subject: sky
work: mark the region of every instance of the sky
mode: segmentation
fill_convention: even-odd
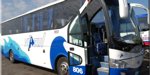
[[[52,2],[53,1],[57,1],[55,0],[1,0],[1,4],[0,7],[2,11],[2,18],[1,16],[2,21],[9,19],[16,16],[24,13],[31,10],[46,4]],[[140,3],[148,7],[148,0],[128,0],[128,2],[133,2]],[[144,12],[143,11],[139,11],[136,13],[140,14]]]
[[[9,19],[16,16],[24,13],[36,8],[51,2],[56,0],[1,0],[2,6],[1,4],[2,16],[2,21]]]

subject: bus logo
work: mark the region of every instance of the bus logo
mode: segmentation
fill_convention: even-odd
[[[28,50],[29,51],[32,45],[33,46],[34,45],[34,41],[32,37],[32,35],[30,38]]]

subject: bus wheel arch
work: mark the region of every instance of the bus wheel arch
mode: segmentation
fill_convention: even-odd
[[[68,68],[69,66],[67,57],[63,55],[61,55],[57,57],[55,64],[55,71],[60,75],[68,75]],[[63,70],[64,71],[65,69],[65,74],[61,73],[62,71]],[[60,67],[60,66],[64,66],[61,68]],[[59,68],[59,69],[58,70],[58,68]],[[61,72],[60,71],[61,69]]]

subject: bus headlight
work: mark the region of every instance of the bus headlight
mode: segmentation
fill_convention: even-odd
[[[110,63],[110,67],[113,68],[127,68],[127,63],[125,61],[117,60],[112,60],[111,58]]]

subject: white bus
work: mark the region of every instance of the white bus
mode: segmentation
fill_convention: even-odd
[[[149,26],[147,23],[147,16],[149,15],[145,14],[141,14],[143,15],[137,15],[137,17],[139,21],[139,26],[141,33],[142,40],[144,41],[144,45],[148,47],[149,45],[150,47],[150,37],[149,35],[150,31]]]
[[[141,35],[145,48],[148,49],[148,46],[150,46],[150,42],[149,29],[150,25],[149,27],[150,17],[149,18],[150,13],[149,15],[150,10],[148,8],[141,4],[134,3],[130,6],[133,6],[133,9],[136,11],[137,8],[139,10],[144,12],[146,14],[138,14],[138,16],[136,12],[136,16],[137,15],[136,17],[139,19],[137,19],[138,21],[138,25],[141,32],[140,31]],[[144,10],[145,11],[143,11],[143,10]]]
[[[2,25],[2,53],[4,56],[9,58],[11,62],[15,62],[17,60],[27,63],[58,71],[58,75],[109,75],[139,75],[139,68],[141,65],[143,60],[143,56],[144,52],[142,46],[142,39],[141,41],[139,30],[136,23],[134,12],[125,0],[86,0],[81,8],[78,4],[80,4],[80,0],[60,0],[29,12],[9,20],[3,22]],[[129,25],[122,22],[127,21],[131,22]],[[130,26],[131,32],[127,32],[128,26]],[[131,10],[132,12],[130,15],[127,10]],[[124,29],[124,33],[120,32]]]
[[[148,24],[147,23],[147,16],[149,15],[145,14],[141,14],[143,15],[137,15],[137,17],[139,22],[140,34],[141,32],[141,37],[144,43],[145,54],[145,58],[148,59],[150,58],[149,55],[150,57],[150,28]]]

